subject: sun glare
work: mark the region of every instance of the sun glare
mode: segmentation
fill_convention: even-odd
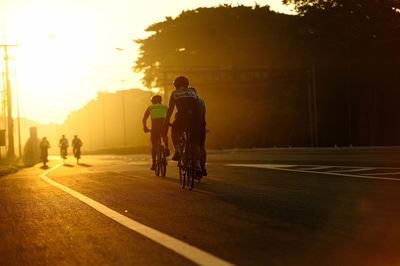
[[[87,0],[83,1],[73,0],[43,0],[39,1],[21,0],[0,1],[0,33],[6,33],[6,38],[0,34],[0,40],[9,44],[18,43],[18,48],[14,48],[9,51],[11,57],[15,58],[17,74],[21,115],[40,122],[63,122],[69,112],[79,108],[96,96],[98,91],[114,91],[122,88],[120,80],[124,78],[123,88],[144,88],[140,81],[142,74],[133,73],[131,68],[138,53],[138,46],[133,44],[132,40],[145,37],[150,33],[144,31],[147,26],[157,21],[161,21],[168,15],[176,16],[184,9],[196,8],[200,5],[197,1],[189,0],[183,5],[176,0],[170,2],[151,0],[143,2],[127,0]],[[216,1],[206,0],[200,4],[204,6],[214,6],[226,1]],[[114,68],[108,73],[104,71],[93,71],[98,67]],[[154,10],[155,2],[160,8]],[[254,4],[243,0],[243,3]],[[123,47],[118,51],[114,48]]]
[[[79,12],[80,9],[47,7],[37,7],[19,15],[18,21],[10,31],[14,34],[7,36],[8,43],[18,40],[18,47],[15,53],[18,78],[22,103],[21,108],[34,113],[40,103],[51,106],[50,101],[57,102],[57,109],[51,108],[48,113],[49,118],[43,117],[42,121],[63,119],[65,111],[78,107],[82,104],[79,100],[75,101],[62,101],[77,92],[80,78],[90,66],[91,56],[90,47],[93,43],[90,38],[90,25]],[[60,115],[60,119],[54,119],[56,115]]]

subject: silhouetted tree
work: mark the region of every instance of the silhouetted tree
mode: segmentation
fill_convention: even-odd
[[[253,8],[244,6],[233,7],[228,5],[211,8],[200,8],[183,12],[175,19],[168,17],[163,21],[150,26],[145,30],[154,34],[145,39],[135,40],[140,46],[140,55],[134,68],[135,71],[143,71],[145,75],[143,81],[146,86],[150,86],[153,81],[155,86],[162,86],[162,70],[174,68],[207,67],[218,66],[255,66],[284,67],[300,63],[301,54],[296,46],[296,29],[293,22],[297,17],[276,13],[270,10],[268,6],[261,7],[257,6]]]
[[[177,69],[186,74],[185,69],[198,68],[247,68],[262,66],[268,68],[285,69],[317,67],[316,75],[318,115],[321,145],[345,144],[374,145],[400,144],[400,130],[389,116],[400,112],[398,105],[390,104],[390,99],[399,97],[397,75],[400,68],[399,56],[400,3],[393,0],[283,0],[288,4],[294,4],[299,14],[295,16],[276,13],[270,10],[268,6],[260,7],[233,6],[226,5],[213,8],[200,8],[183,12],[176,18],[167,17],[164,21],[149,26],[146,30],[152,34],[147,38],[135,41],[140,45],[140,55],[134,67],[134,71],[143,71],[145,75],[143,81],[146,86],[164,87],[165,70]],[[209,105],[208,119],[212,128],[210,139],[214,146],[261,146],[284,145],[308,145],[308,106],[309,102],[306,82],[292,80],[293,73],[289,73],[286,79],[281,79],[274,83],[264,84],[203,84],[197,89]],[[211,73],[188,72],[194,84]],[[167,84],[172,84],[172,77],[168,77]],[[226,132],[233,132],[228,137]],[[303,77],[308,78],[303,72]]]

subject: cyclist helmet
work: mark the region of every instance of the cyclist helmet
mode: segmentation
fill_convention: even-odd
[[[154,104],[160,103],[159,104],[162,102],[162,96],[160,95],[155,95],[151,97],[151,102]]]
[[[184,87],[187,88],[189,84],[189,80],[185,77],[184,76],[181,76],[177,77],[174,81],[174,83],[173,83],[176,88]]]

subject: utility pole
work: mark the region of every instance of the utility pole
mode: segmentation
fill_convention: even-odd
[[[15,86],[16,92],[17,110],[17,114],[18,132],[18,142],[19,154],[19,158],[22,159],[22,153],[21,136],[21,130],[20,119],[19,102],[19,96],[17,83],[17,79],[15,76]]]
[[[15,158],[14,145],[13,124],[12,111],[11,90],[9,75],[8,70],[8,60],[9,60],[7,47],[17,47],[17,45],[12,45],[2,44],[0,47],[4,47],[4,51],[5,71],[6,87],[7,109],[8,127],[8,149],[7,156],[10,160]]]
[[[311,70],[312,72],[312,91],[314,115],[314,144],[317,148],[319,146],[318,133],[318,113],[316,97],[316,70],[315,65],[313,65]]]
[[[122,110],[123,128],[123,143],[125,148],[127,146],[127,142],[126,125],[126,116],[125,111],[126,113],[125,102],[125,97],[124,84],[125,80],[122,79],[121,81],[122,105]]]
[[[167,106],[169,104],[168,89],[167,75],[166,71],[163,71],[163,75],[164,87],[164,102]]]

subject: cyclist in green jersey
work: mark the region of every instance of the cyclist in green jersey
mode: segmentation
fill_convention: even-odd
[[[168,136],[167,138],[168,129],[163,126],[166,117],[167,111],[167,106],[162,103],[162,97],[159,95],[153,95],[151,99],[152,104],[147,108],[142,121],[143,123],[143,128],[145,132],[149,131],[146,124],[148,117],[151,116],[151,121],[152,127],[151,132],[152,154],[152,165],[151,170],[154,170],[156,166],[155,164],[157,149],[157,145],[161,136],[166,147],[165,156],[169,156],[170,152],[168,146]]]

